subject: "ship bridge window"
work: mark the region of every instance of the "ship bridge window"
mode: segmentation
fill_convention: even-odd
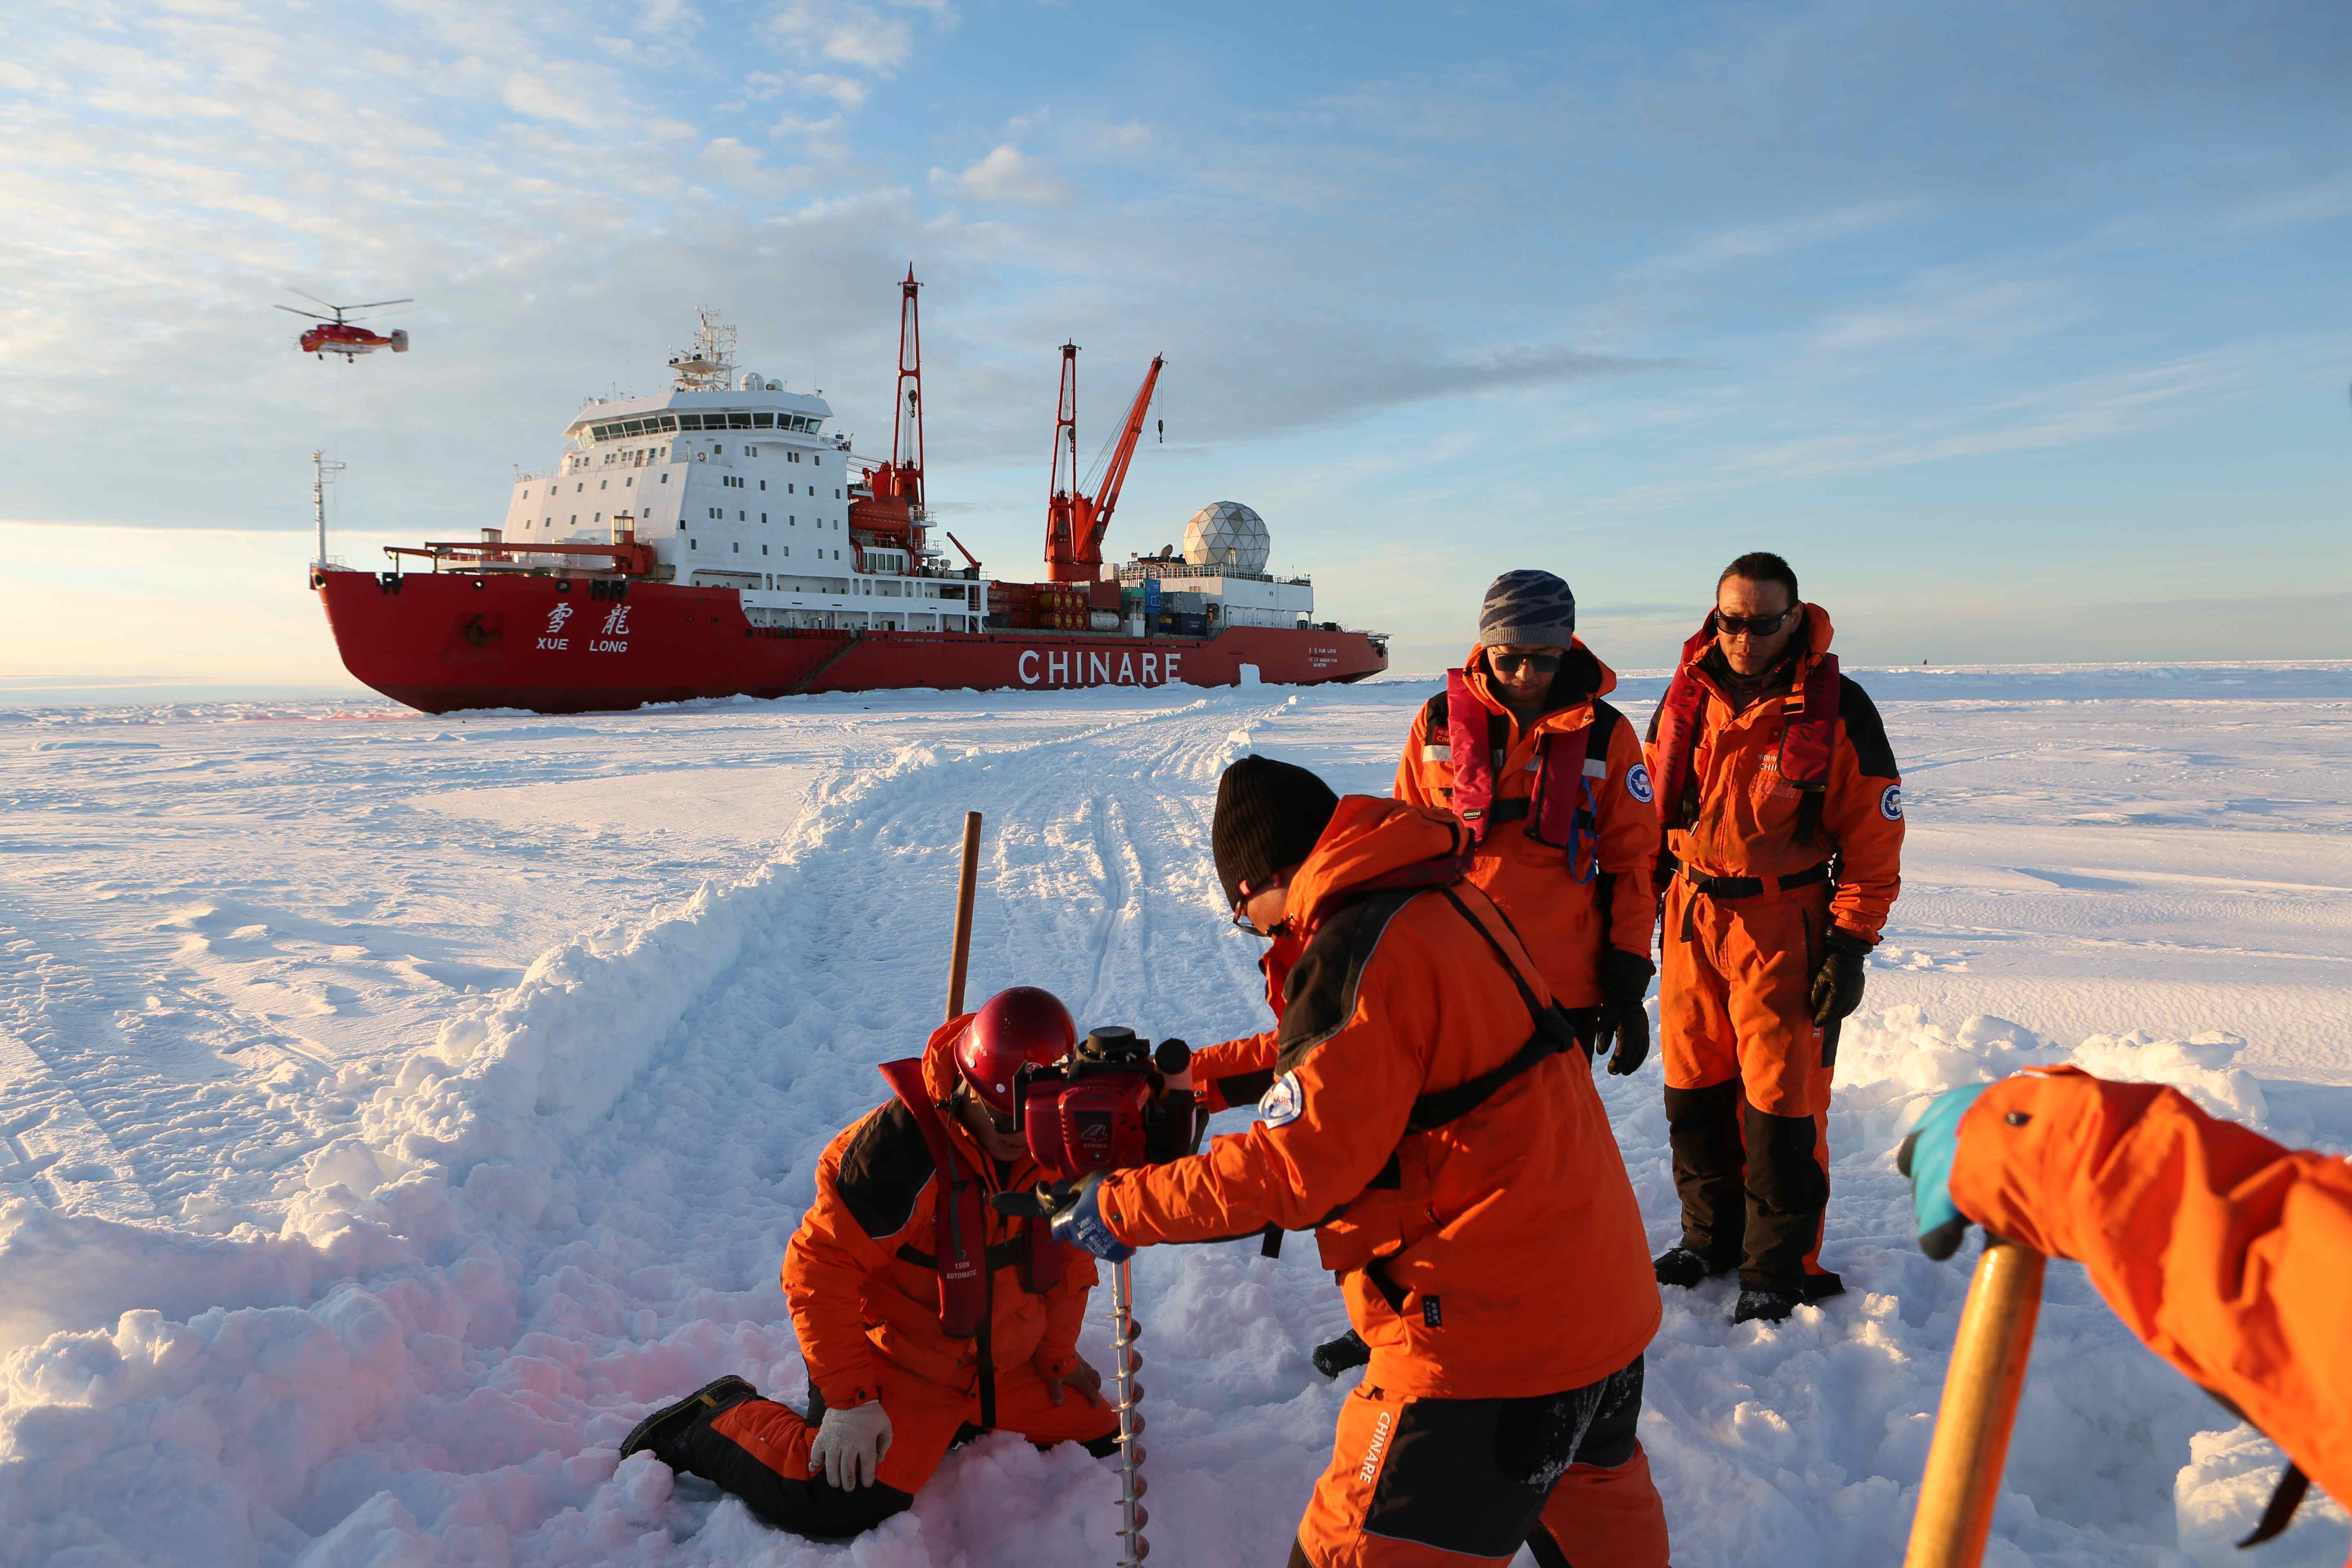
[[[768,412],[758,412],[753,415],[753,425],[755,428],[770,428],[773,426],[775,416]]]

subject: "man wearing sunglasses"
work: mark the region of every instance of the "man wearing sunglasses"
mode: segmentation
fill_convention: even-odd
[[[808,1414],[762,1397],[741,1377],[723,1377],[644,1418],[623,1443],[624,1458],[642,1450],[735,1493],[766,1522],[808,1536],[855,1535],[905,1510],[954,1444],[982,1430],[1012,1429],[1041,1445],[1075,1440],[1103,1455],[1117,1445],[1118,1416],[1100,1395],[1100,1377],[1075,1348],[1096,1269],[1092,1258],[1051,1238],[1040,1221],[1006,1217],[986,1201],[991,1194],[1032,1187],[1048,1175],[1031,1158],[1013,1115],[1014,1074],[1023,1064],[1059,1061],[1076,1044],[1074,1021],[1054,995],[1036,987],[1013,987],[934,1032],[922,1056],[882,1066],[895,1097],[837,1136],[818,1160],[814,1200],[787,1247],[781,1279],[811,1383]]]
[[[1801,600],[1795,574],[1779,555],[1758,552],[1735,559],[1718,579],[1716,608],[1685,647],[1677,672],[1651,721],[1648,758],[1664,827],[1661,1047],[1674,1169],[1683,1209],[1683,1240],[1654,1260],[1660,1283],[1685,1287],[1737,1268],[1742,1286],[1733,1321],[1782,1321],[1801,1304],[1841,1293],[1842,1280],[1818,1262],[1830,1184],[1826,1129],[1838,1026],[1862,1001],[1864,963],[1897,892],[1904,826],[1900,776],[1879,715],[1862,688],[1839,673],[1827,613]]]
[[[1524,568],[1501,574],[1486,593],[1477,646],[1415,717],[1392,787],[1396,799],[1452,813],[1467,827],[1474,850],[1469,879],[1496,902],[1536,959],[1556,999],[1576,1017],[1580,1037],[1620,1076],[1636,1071],[1649,1053],[1650,1031],[1643,1002],[1652,975],[1653,873],[1659,845],[1657,818],[1640,739],[1604,697],[1617,678],[1575,635],[1576,605],[1569,584],[1551,573]]]

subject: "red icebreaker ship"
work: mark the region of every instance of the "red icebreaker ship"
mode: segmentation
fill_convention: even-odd
[[[1066,348],[1048,520],[1048,582],[997,583],[950,536],[964,563],[953,566],[935,546],[923,495],[917,287],[910,273],[902,289],[902,341],[890,460],[863,458],[827,427],[830,405],[734,364],[733,330],[704,311],[694,346],[671,360],[675,386],[662,396],[591,401],[572,424],[556,469],[518,478],[505,522],[476,540],[387,548],[391,571],[347,570],[321,557],[310,573],[347,669],[385,696],[429,713],[488,707],[577,713],[696,699],[905,689],[1049,689],[1094,687],[1354,681],[1386,669],[1384,637],[1314,621],[1311,584],[1267,574],[1265,529],[1253,510],[1230,501],[1203,508],[1189,524],[1184,547],[1106,567],[1098,549],[1150,405],[1158,361],[1129,412],[1095,495],[1081,491],[1075,470],[1075,348]]]

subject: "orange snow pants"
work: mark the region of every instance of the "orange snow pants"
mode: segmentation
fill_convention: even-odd
[[[1683,1206],[1684,1246],[1722,1267],[1739,1266],[1743,1285],[1818,1297],[1838,1293],[1842,1283],[1817,1262],[1830,1185],[1825,1125],[1833,1072],[1822,1061],[1822,1032],[1812,1024],[1809,990],[1822,958],[1831,889],[1823,883],[1735,899],[1709,897],[1677,875],[1665,898],[1660,998],[1661,1052],[1675,1178]]]
[[[844,1535],[859,1531],[906,1508],[960,1437],[978,1432],[979,1398],[902,1373],[885,1382],[881,1401],[892,1425],[892,1438],[871,1486],[844,1492],[811,1472],[810,1451],[815,1429],[799,1412],[774,1401],[752,1397],[702,1419],[680,1445],[677,1463],[736,1494],[769,1523],[804,1534]],[[1040,1374],[1025,1363],[998,1375],[995,1429],[1013,1431],[1041,1446],[1076,1440],[1106,1453],[1117,1438],[1117,1415],[1107,1401],[1093,1405],[1073,1386],[1066,1384],[1064,1404],[1055,1406]]]
[[[1472,1560],[1507,1564],[1524,1544],[1545,1568],[1668,1568],[1668,1535],[1663,1506],[1634,1431],[1641,1409],[1642,1362],[1585,1389],[1521,1399],[1421,1399],[1387,1394],[1366,1384],[1347,1399],[1339,1416],[1333,1458],[1311,1498],[1289,1561],[1296,1568],[1456,1568]]]

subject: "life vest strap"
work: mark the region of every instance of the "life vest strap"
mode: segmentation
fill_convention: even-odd
[[[936,1191],[933,1247],[942,1331],[954,1338],[982,1337],[983,1382],[993,1380],[985,1352],[988,1324],[992,1306],[992,1269],[985,1240],[984,1209],[978,1173],[966,1169],[953,1148],[939,1108],[931,1102],[924,1081],[921,1058],[882,1063],[879,1069],[911,1116],[933,1160]]]

